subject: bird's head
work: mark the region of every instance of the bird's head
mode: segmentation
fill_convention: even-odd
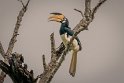
[[[68,24],[68,19],[61,13],[50,13],[51,15],[48,19],[49,21],[53,21],[61,23],[65,23]]]

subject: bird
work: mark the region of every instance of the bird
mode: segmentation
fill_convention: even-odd
[[[69,22],[67,18],[61,13],[55,12],[49,14],[51,15],[48,19],[49,21],[53,21],[61,23],[61,25],[59,31],[60,36],[65,47],[67,47],[67,46],[71,39],[74,34],[74,31],[70,29],[72,28],[69,27]],[[72,77],[74,77],[76,72],[77,57],[77,53],[82,49],[81,43],[78,37],[76,37],[73,41],[71,45],[70,44],[70,49],[72,52],[72,56],[70,65],[69,72]]]

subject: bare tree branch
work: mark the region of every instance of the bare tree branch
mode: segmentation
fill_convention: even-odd
[[[9,43],[9,46],[6,53],[7,56],[11,55],[12,51],[14,47],[14,45],[17,40],[16,39],[18,34],[19,36],[18,31],[19,29],[21,24],[22,18],[24,15],[27,9],[27,7],[29,3],[30,0],[28,0],[27,4],[23,7],[19,13],[18,17],[17,15],[17,20],[14,31],[13,35]]]
[[[27,9],[27,7],[29,3],[30,0],[28,0],[25,6],[24,5],[22,1],[22,0],[19,1],[22,3],[23,7],[20,11],[19,14],[17,18],[17,20],[13,34],[13,35],[9,43],[9,44],[6,54],[2,46],[1,41],[0,44],[0,52],[4,59],[4,62],[7,63],[8,63],[8,60],[11,54],[14,47],[14,45],[17,40],[16,39],[17,35],[19,35],[18,32],[19,28],[21,24],[22,18],[24,15]],[[0,75],[0,83],[3,83],[4,81],[5,76],[6,78],[6,74],[2,71]]]

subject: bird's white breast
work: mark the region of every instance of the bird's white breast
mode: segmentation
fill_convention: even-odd
[[[66,45],[70,42],[71,36],[67,36],[67,33],[64,34],[63,35],[62,33],[61,38],[65,46],[68,46]],[[78,51],[79,50],[79,46],[77,40],[75,38],[72,43],[71,49],[74,50]]]
[[[70,40],[67,36],[67,33],[64,34],[63,35],[62,33],[61,38],[65,46],[67,45]]]

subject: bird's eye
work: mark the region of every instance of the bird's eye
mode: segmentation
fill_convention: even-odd
[[[66,21],[67,20],[63,20],[62,23],[65,23]]]

